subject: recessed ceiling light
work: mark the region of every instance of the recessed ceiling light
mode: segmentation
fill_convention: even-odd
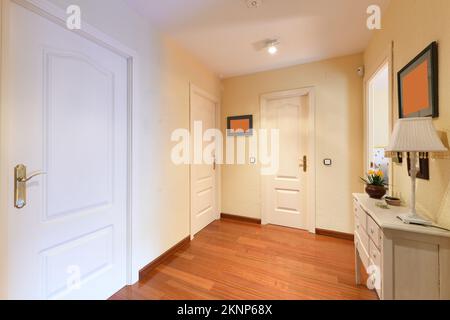
[[[248,8],[250,8],[254,9],[259,8],[262,4],[262,0],[247,0],[247,4]]]
[[[276,46],[272,45],[273,46],[269,46],[268,49],[268,53],[272,55],[276,54],[278,52],[278,48]]]
[[[267,42],[267,46],[266,47],[269,54],[274,55],[278,52],[278,48],[279,42],[278,40],[271,40]]]

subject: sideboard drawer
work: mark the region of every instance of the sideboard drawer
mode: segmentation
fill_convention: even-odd
[[[355,216],[355,231],[360,233],[365,232],[360,223],[359,220],[358,216]]]
[[[353,207],[354,215],[357,216],[358,216],[358,209],[359,205],[358,200],[357,202],[354,198],[353,203]]]
[[[358,253],[362,263],[366,269],[370,266],[370,260],[368,252],[364,246],[357,232],[355,235],[355,247]]]
[[[370,246],[370,242],[369,238],[367,234],[364,230],[356,230],[355,234],[356,234],[362,247],[363,247],[366,253],[369,254]]]
[[[376,246],[373,241],[370,241],[370,247],[369,252],[370,258],[373,264],[379,268],[381,269],[381,253],[379,249]]]
[[[356,215],[358,218],[360,226],[365,230],[367,230],[367,214],[361,207],[357,202],[355,205],[355,211]]]
[[[367,231],[369,236],[372,240],[378,249],[381,249],[382,241],[382,232],[380,228],[376,223],[371,217],[367,217]]]

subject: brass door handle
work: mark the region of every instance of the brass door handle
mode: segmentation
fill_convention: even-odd
[[[44,175],[47,173],[40,171],[35,173],[34,173],[28,177],[24,178],[18,178],[18,181],[21,182],[28,182],[34,178],[35,177],[40,175]]]
[[[15,167],[14,172],[14,205],[17,209],[21,209],[25,207],[27,202],[26,195],[26,183],[37,176],[47,174],[41,171],[34,173],[27,177],[27,169],[25,165],[21,164]]]
[[[299,166],[301,167],[299,168],[303,168],[303,172],[307,172],[308,165],[307,162],[307,156],[305,155],[301,161],[302,161]]]

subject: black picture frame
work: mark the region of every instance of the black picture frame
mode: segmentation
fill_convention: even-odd
[[[241,116],[232,116],[227,118],[227,135],[230,136],[252,136],[253,134],[253,115],[245,115]],[[231,127],[231,122],[235,120],[249,120],[249,130],[246,132],[232,132]]]
[[[398,80],[399,115],[400,118],[423,117],[430,117],[435,118],[439,117],[439,87],[438,70],[439,72],[438,63],[438,42],[433,42],[418,55],[409,63],[404,68],[399,71],[397,76]],[[429,96],[429,108],[409,115],[405,117],[403,102],[403,81],[404,77],[414,70],[419,65],[425,60],[429,59]]]

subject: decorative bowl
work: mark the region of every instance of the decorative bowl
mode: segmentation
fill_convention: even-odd
[[[401,206],[402,204],[401,199],[397,198],[390,197],[386,197],[385,200],[388,205],[395,206]]]

